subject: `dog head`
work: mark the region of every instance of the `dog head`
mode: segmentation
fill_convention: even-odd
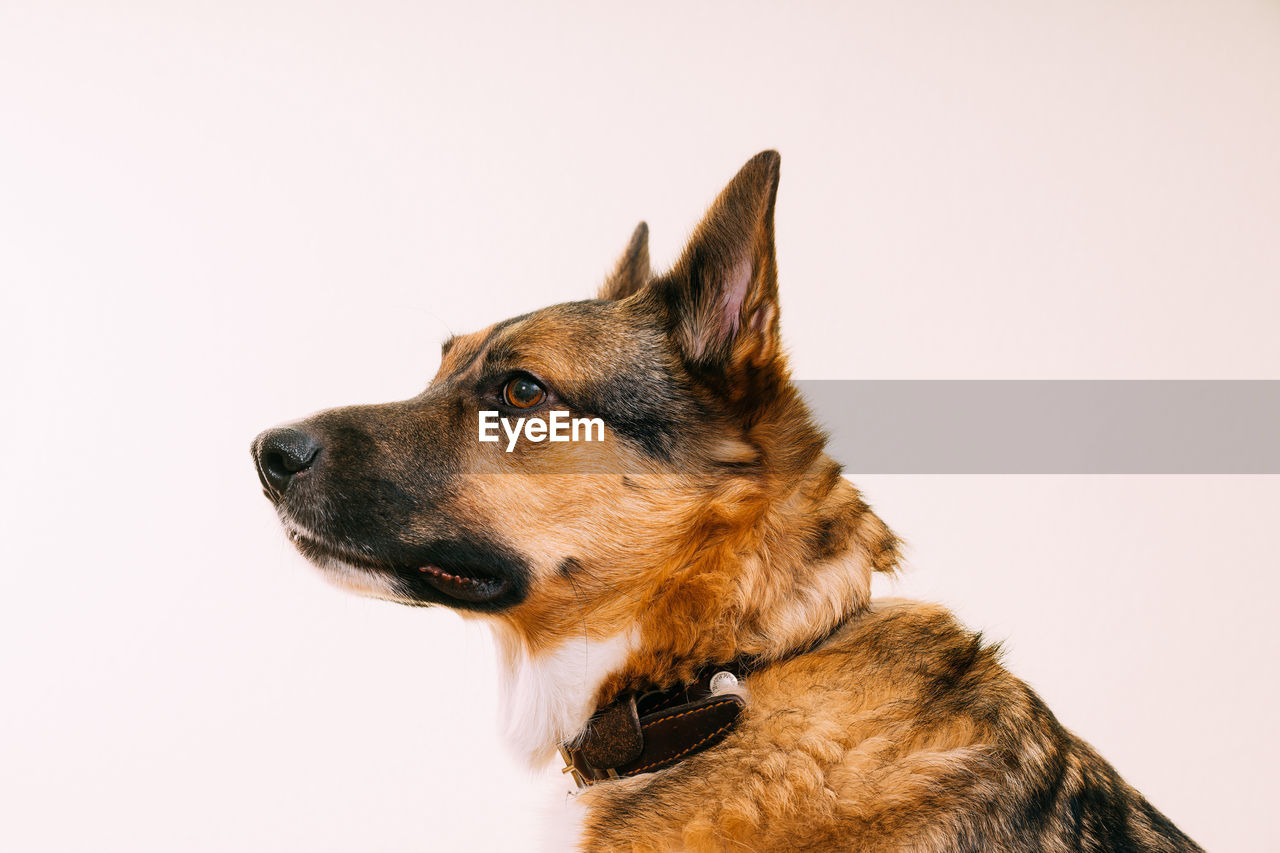
[[[646,637],[634,658],[637,680],[666,681],[704,661],[803,641],[841,613],[865,601],[871,570],[892,567],[897,544],[822,452],[825,440],[791,384],[780,344],[773,226],[780,157],[769,150],[750,160],[718,197],[672,270],[651,276],[643,223],[596,299],[548,307],[444,342],[439,372],[422,394],[401,402],[329,410],[258,436],[252,450],[264,488],[296,546],[333,580],[356,591],[409,604],[442,604],[466,613],[490,615],[533,651],[576,635],[603,637],[633,625]],[[554,420],[603,424],[591,441],[513,439],[508,426],[521,420],[545,435]],[[486,417],[498,441],[479,440]]]

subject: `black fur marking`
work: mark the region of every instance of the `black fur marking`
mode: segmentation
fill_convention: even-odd
[[[829,557],[843,545],[845,538],[841,533],[848,533],[844,529],[847,525],[841,524],[839,519],[833,518],[826,518],[819,521],[807,546],[806,550],[809,561],[814,562],[820,561]]]
[[[576,410],[601,417],[611,430],[635,444],[650,457],[670,462],[676,457],[678,448],[706,430],[706,423],[710,420],[692,391],[680,377],[671,375],[664,362],[650,352],[649,357],[620,370],[606,381],[574,389],[571,404]]]
[[[582,572],[584,568],[581,562],[573,557],[566,557],[558,563],[557,570],[561,576],[568,578],[572,577]]]

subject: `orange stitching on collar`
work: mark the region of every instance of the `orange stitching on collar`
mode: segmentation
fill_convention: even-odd
[[[738,699],[730,699],[728,700],[723,700],[700,707],[691,709],[678,714],[672,715],[647,722],[641,726],[642,731],[659,723],[674,719],[694,713],[729,704],[737,704]]]
[[[649,769],[666,763],[672,761],[693,750],[712,738],[733,726],[733,721],[731,721],[679,753],[628,772],[624,775],[627,777],[643,772]]]

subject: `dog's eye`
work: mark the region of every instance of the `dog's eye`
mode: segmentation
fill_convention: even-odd
[[[507,404],[517,408],[530,408],[541,402],[546,397],[546,392],[539,384],[532,380],[524,377],[516,377],[507,382],[503,389],[503,398]]]

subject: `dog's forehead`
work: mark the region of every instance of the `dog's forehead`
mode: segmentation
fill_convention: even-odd
[[[612,364],[635,358],[632,348],[654,337],[611,303],[593,300],[555,305],[502,321],[477,332],[452,337],[444,343],[440,375],[458,376],[483,372],[491,368],[522,369],[537,375],[570,379],[578,376],[593,378]]]

